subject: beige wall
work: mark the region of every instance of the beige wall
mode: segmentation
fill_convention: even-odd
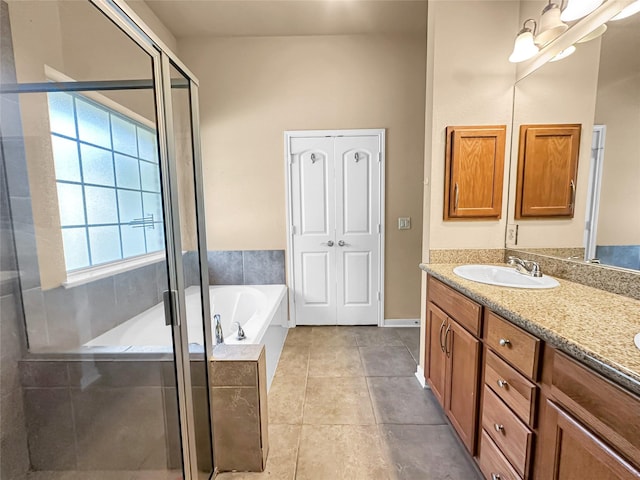
[[[634,21],[629,19],[624,22],[611,24],[602,41],[595,119],[595,124],[604,124],[607,128],[606,134],[597,238],[597,245],[640,245],[640,213],[638,209],[640,205],[640,57],[638,53],[640,49],[640,20]]]
[[[572,56],[558,62],[549,63],[517,83],[515,90],[514,127],[512,145],[509,217],[511,223],[519,224],[517,248],[584,247],[584,230],[594,113],[600,51],[600,38],[581,45]],[[582,125],[576,189],[576,203],[573,219],[546,219],[514,220],[515,208],[515,192],[517,175],[518,139],[520,124],[552,124],[575,123]]]
[[[179,56],[200,80],[200,109],[208,243],[211,250],[282,249],[286,248],[285,181],[283,131],[288,130],[313,129],[387,128],[386,175],[386,318],[417,318],[420,310],[420,275],[417,266],[421,257],[425,57],[426,42],[423,35],[405,36],[347,36],[197,38],[179,39]],[[411,216],[412,230],[398,232],[396,228],[398,216]]]
[[[517,29],[519,11],[517,2],[489,1],[463,1],[449,2],[430,0],[428,8],[428,38],[427,42],[424,174],[423,199],[424,204],[423,222],[422,261],[429,262],[429,249],[503,248],[506,222],[509,157],[509,144],[515,67],[507,61]],[[507,143],[505,151],[505,178],[503,196],[503,211],[501,220],[449,222],[443,222],[445,129],[449,125],[475,125],[505,124],[507,128]],[[422,273],[421,295],[421,359],[424,355],[426,288],[426,274]],[[424,366],[421,360],[419,370]]]
[[[431,109],[431,128],[427,132],[425,163],[431,167],[424,172],[430,185],[425,187],[425,194],[430,200],[430,218],[427,247],[431,249],[482,248],[503,248],[506,218],[507,184],[505,180],[503,199],[503,211],[501,220],[443,222],[445,129],[450,125],[507,125],[507,139],[511,130],[511,112],[515,67],[506,60],[510,52],[518,16],[518,4],[514,2],[492,1],[459,1],[453,2],[431,1],[429,5],[429,49],[433,53],[427,69],[432,82],[431,102],[427,101],[427,109]],[[509,145],[505,150],[505,171],[508,166]]]

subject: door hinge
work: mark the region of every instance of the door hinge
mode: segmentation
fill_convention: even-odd
[[[170,326],[180,326],[180,321],[179,312],[177,312],[177,290],[167,290],[163,292],[163,300],[165,316],[165,325]]]
[[[292,165],[294,161],[295,154],[293,153],[291,153],[289,159],[289,164]]]
[[[296,234],[296,229],[295,225],[291,225],[291,234],[294,235]]]
[[[381,152],[378,152],[378,160],[380,163],[382,159],[382,155]]]
[[[378,291],[377,294],[377,300],[380,301],[381,299],[381,292]]]
[[[377,227],[377,232],[380,233],[381,233],[381,224],[378,224]]]

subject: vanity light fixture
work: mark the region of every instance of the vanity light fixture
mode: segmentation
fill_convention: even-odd
[[[635,2],[629,5],[625,8],[618,14],[610,20],[614,21],[620,20],[628,17],[640,12],[640,0],[636,0]]]
[[[576,42],[577,43],[585,43],[589,41],[599,37],[606,32],[607,28],[607,24],[602,24],[581,39]]]
[[[568,29],[568,25],[561,20],[561,10],[559,5],[549,0],[548,5],[543,10],[540,18],[538,32],[534,40],[536,45],[542,46],[557,38],[562,33]]]
[[[581,18],[596,10],[605,0],[569,0],[566,8],[562,11],[561,18],[564,22],[570,22]]]
[[[509,61],[513,63],[518,63],[530,59],[538,53],[539,49],[535,44],[533,35],[535,32],[537,25],[536,21],[533,19],[527,19],[523,24],[523,28],[518,33],[514,45],[513,51],[509,57]],[[533,29],[529,28],[526,24],[533,21]]]
[[[577,48],[573,45],[572,45],[558,53],[557,55],[550,60],[548,61],[553,62],[555,62],[563,59],[569,56],[575,52]]]

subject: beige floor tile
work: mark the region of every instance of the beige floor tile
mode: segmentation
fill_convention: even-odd
[[[396,329],[364,326],[360,328],[355,334],[358,346],[403,346],[404,344],[395,330]]]
[[[265,479],[282,480],[291,480],[295,479],[296,461],[298,454],[298,447],[301,427],[294,425],[270,425],[269,430],[269,436],[270,448],[265,471],[260,473],[223,473],[217,476],[215,480],[261,480]]]
[[[281,354],[275,374],[275,376],[300,376],[304,377],[307,375],[309,359],[310,345],[285,345]]]
[[[303,410],[306,386],[306,377],[284,376],[274,377],[268,396],[268,406],[269,420],[270,424],[302,424]]]
[[[390,478],[389,474],[390,470],[382,453],[379,434],[376,426],[336,425],[323,425],[315,426],[303,425],[302,430],[296,480],[384,480]]]
[[[322,326],[320,327],[313,327],[311,336],[312,338],[311,343],[313,347],[347,346],[356,346],[355,329],[358,327],[338,326]]]
[[[315,425],[365,425],[374,424],[375,420],[366,382],[364,377],[308,377],[304,409],[303,423]]]
[[[332,347],[315,345],[311,347],[309,361],[309,371],[308,375],[311,377],[345,377],[364,376],[364,373],[358,349],[353,346],[340,346]]]
[[[312,331],[313,327],[307,326],[300,326],[288,329],[285,345],[287,346],[292,345],[311,345],[312,337]]]

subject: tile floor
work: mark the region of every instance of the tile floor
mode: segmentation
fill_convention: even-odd
[[[419,328],[338,327],[299,327],[290,330],[269,395],[270,449],[266,471],[261,473],[225,473],[218,476],[217,480],[312,480],[476,480],[481,478],[459,444],[430,391],[422,389],[414,376],[419,350]],[[28,480],[174,480],[181,477],[179,472],[142,471],[134,472],[35,472],[28,475]]]
[[[414,375],[419,351],[419,328],[338,327],[300,327],[290,330],[269,395],[270,449],[266,470],[262,473],[227,473],[217,476],[219,480],[285,479],[308,480],[426,480],[434,479],[475,480],[481,477],[465,454],[430,391],[422,389]]]

